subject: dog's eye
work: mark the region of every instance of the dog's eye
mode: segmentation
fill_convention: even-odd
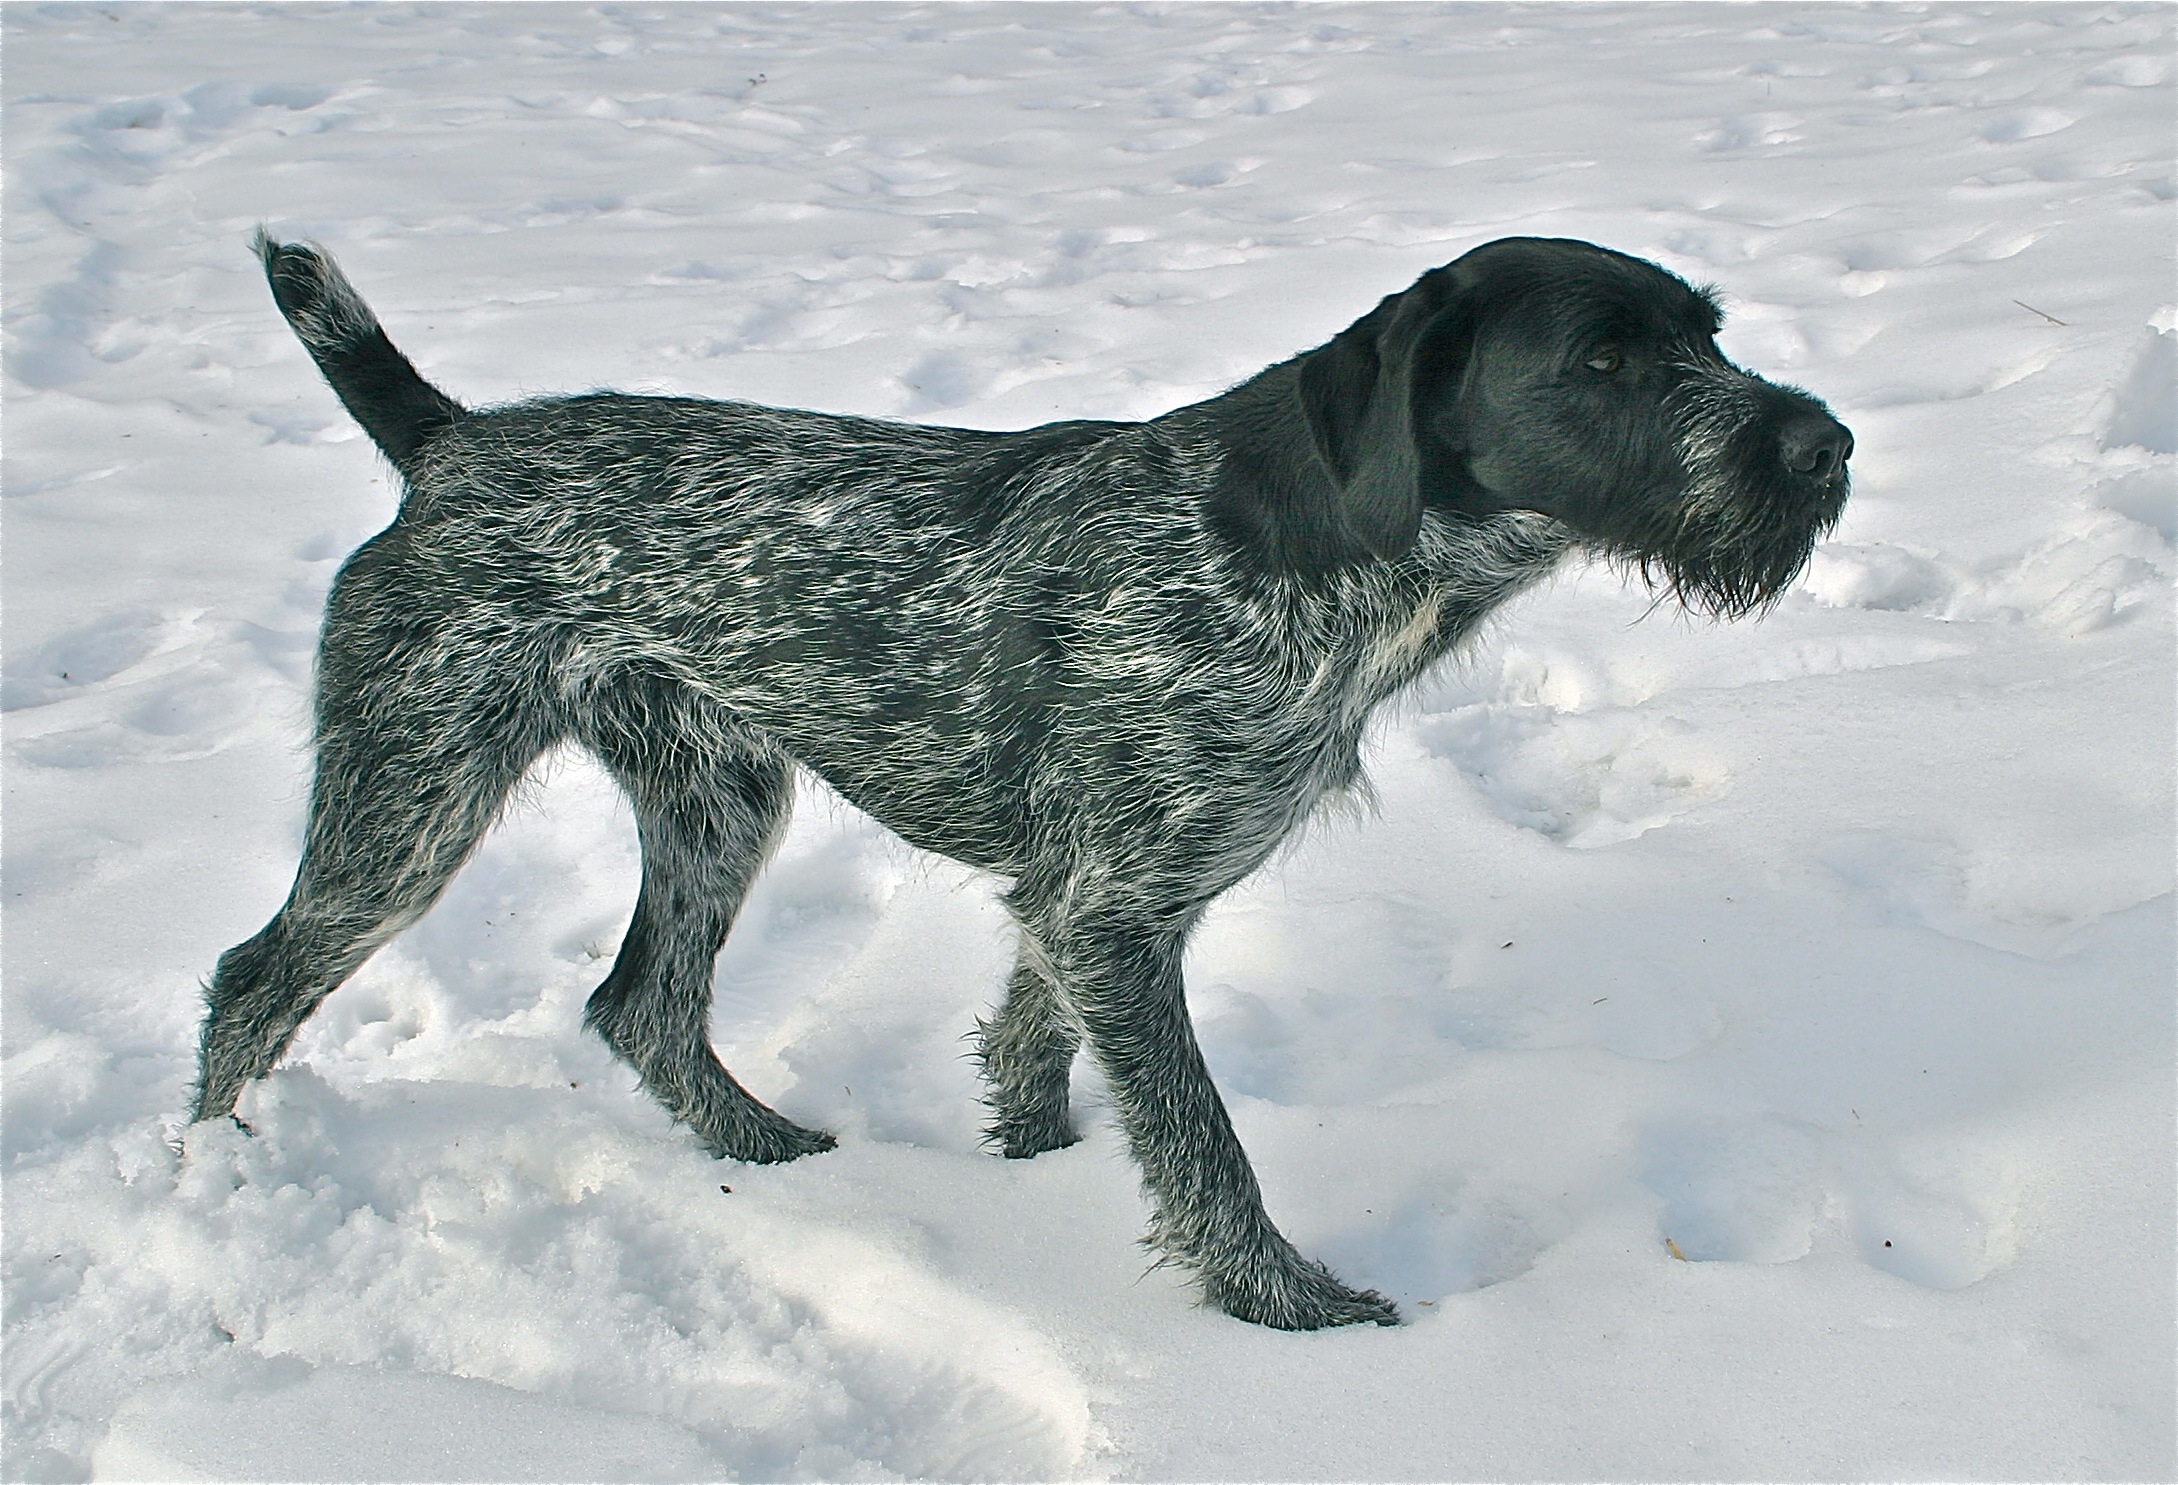
[[[1600,350],[1584,363],[1588,368],[1599,373],[1607,374],[1615,372],[1620,369],[1623,363],[1621,353],[1615,348],[1606,347]]]

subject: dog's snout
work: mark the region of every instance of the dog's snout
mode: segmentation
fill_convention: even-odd
[[[1780,455],[1787,467],[1797,474],[1826,481],[1841,472],[1855,447],[1850,431],[1826,413],[1816,410],[1798,417],[1783,429],[1780,436]]]

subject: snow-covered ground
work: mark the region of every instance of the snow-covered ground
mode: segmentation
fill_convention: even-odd
[[[1094,7],[16,6],[6,7],[5,1472],[6,1478],[2163,1478],[2173,1473],[2172,597],[2178,386],[2170,6]],[[837,1153],[768,1170],[710,1162],[578,1025],[633,901],[630,818],[586,760],[558,757],[431,917],[330,1000],[233,1127],[181,1131],[203,972],[277,905],[299,838],[306,678],[318,607],[338,559],[391,513],[388,478],[277,317],[244,243],[256,221],[329,244],[424,371],[470,401],[610,384],[995,427],[1162,412],[1325,338],[1424,269],[1501,234],[1584,236],[1722,286],[1736,358],[1825,395],[1857,434],[1855,501],[1801,585],[1761,624],[1691,623],[1604,571],[1571,572],[1385,721],[1374,753],[1379,812],[1326,824],[1212,915],[1189,964],[1201,1034],[1277,1217],[1303,1249],[1402,1302],[1404,1329],[1277,1335],[1206,1311],[1140,1252],[1136,1181],[1085,1072],[1086,1143],[1024,1164],[981,1154],[967,1032],[1010,954],[990,883],[910,851],[815,789],[720,964],[716,1041],[758,1094],[843,1137]]]

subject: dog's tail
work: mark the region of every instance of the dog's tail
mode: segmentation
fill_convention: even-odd
[[[414,456],[430,437],[466,415],[464,407],[425,380],[392,344],[373,314],[329,257],[313,244],[279,244],[260,226],[253,240],[278,307],[350,414],[402,472],[411,473]]]

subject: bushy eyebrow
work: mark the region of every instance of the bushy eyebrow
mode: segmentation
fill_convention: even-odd
[[[1607,281],[1555,286],[1548,296],[1527,285],[1515,296],[1507,295],[1508,305],[1534,325],[1548,328],[1569,363],[1585,358],[1599,344],[1665,341],[1693,348],[1718,334],[1725,314],[1721,293],[1714,285],[1688,283],[1672,275],[1668,281],[1686,297],[1665,294],[1644,301],[1621,284]]]
[[[1720,288],[1711,282],[1688,286],[1689,290],[1707,313],[1709,320],[1709,333],[1713,335],[1721,329],[1727,314]]]
[[[1595,345],[1612,342],[1654,342],[1661,338],[1672,342],[1682,339],[1689,327],[1705,337],[1715,335],[1722,314],[1711,299],[1697,295],[1698,308],[1689,313],[1672,315],[1660,322],[1659,315],[1624,305],[1583,306],[1558,318],[1556,327],[1569,350],[1585,355]]]

